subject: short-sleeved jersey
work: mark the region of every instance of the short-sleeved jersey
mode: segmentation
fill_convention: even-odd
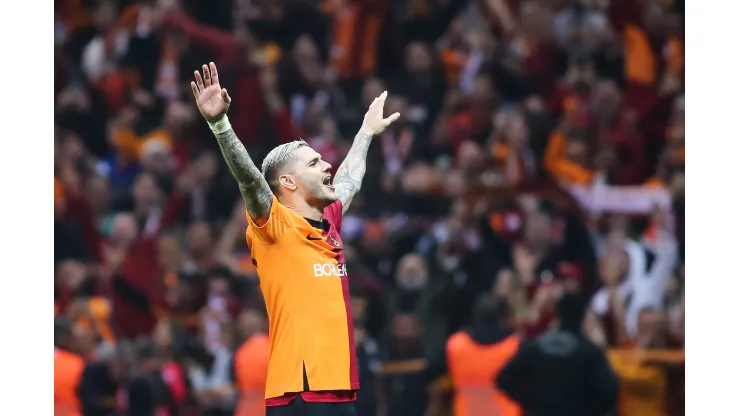
[[[356,361],[353,321],[349,301],[349,290],[342,241],[340,236],[342,208],[341,201],[334,202],[325,209],[321,229],[315,227],[306,219],[288,209],[273,196],[272,206],[266,223],[259,228],[248,215],[247,240],[260,281],[269,319],[270,356],[265,393],[265,399],[280,397],[287,393],[304,391],[304,367],[309,391],[346,391],[360,389]]]

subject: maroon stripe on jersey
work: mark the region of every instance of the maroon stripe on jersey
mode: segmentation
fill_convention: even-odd
[[[354,320],[352,316],[350,297],[349,284],[347,276],[343,276],[341,279],[342,284],[343,296],[345,304],[347,317],[347,323],[349,343],[350,371],[350,385],[352,390],[359,390],[360,386],[356,354],[356,349],[354,335]]]
[[[359,390],[360,386],[359,379],[359,375],[356,356],[356,349],[354,337],[354,320],[352,314],[350,297],[349,284],[347,276],[340,276],[342,287],[343,299],[345,304],[346,312],[349,344],[350,370],[350,388],[353,390]],[[333,223],[331,226],[327,232],[323,233],[326,238],[330,236],[338,242],[342,246],[337,251],[337,261],[340,265],[345,263],[343,244],[341,238]]]

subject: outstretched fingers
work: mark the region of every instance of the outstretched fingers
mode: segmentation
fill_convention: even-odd
[[[378,105],[382,109],[384,105],[387,95],[387,91],[384,91],[381,95],[375,98],[371,104],[370,103],[369,109],[373,109],[377,107]]]
[[[382,109],[384,105],[388,94],[387,91],[384,91],[378,98],[378,104],[379,104]]]
[[[203,65],[202,68],[205,84],[206,89],[212,85],[211,76],[211,74],[208,65]]]
[[[209,66],[210,68],[210,72],[212,80],[212,84],[215,85],[220,85],[216,66],[214,62],[210,62]]]
[[[190,85],[196,101],[198,100],[200,94],[197,86],[195,82],[191,81]]]
[[[203,79],[199,71],[194,71],[195,82],[196,84],[198,93],[202,93],[205,88],[203,81]]]
[[[395,121],[399,118],[400,118],[400,114],[401,113],[397,112],[384,119],[384,121],[386,125],[387,126],[394,122]]]
[[[202,76],[200,71],[194,71],[195,82],[191,82],[191,88],[195,98],[197,100],[202,92],[207,88],[213,85],[220,86],[218,76],[217,69],[214,63],[210,61],[209,65],[202,65]]]

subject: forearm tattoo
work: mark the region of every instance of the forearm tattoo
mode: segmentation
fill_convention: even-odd
[[[358,133],[355,137],[352,145],[346,157],[338,169],[334,178],[333,184],[335,187],[335,192],[343,204],[343,210],[345,213],[354,196],[361,189],[361,183],[366,171],[366,159],[369,147],[372,141],[372,136],[361,133]]]
[[[246,149],[236,135],[232,128],[223,133],[216,134],[217,140],[225,160],[232,174],[239,184],[240,191],[246,203],[246,208],[252,219],[256,221],[268,218],[272,202],[273,195],[259,168],[254,163],[251,159]]]

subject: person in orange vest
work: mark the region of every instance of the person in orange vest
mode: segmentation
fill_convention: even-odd
[[[249,309],[242,312],[238,318],[238,330],[243,341],[235,353],[233,359],[233,376],[238,392],[238,402],[235,416],[264,416],[266,412],[265,401],[265,388],[270,347],[269,340],[266,331],[266,321],[264,315],[255,309]]]
[[[54,342],[55,346],[54,365],[54,416],[82,416],[77,390],[85,364],[83,358],[74,352],[74,341],[71,326],[67,320],[60,317],[56,317],[54,323]]]
[[[604,352],[583,334],[582,327],[587,308],[587,300],[577,293],[568,292],[559,299],[556,308],[559,328],[545,333],[522,346],[516,354],[500,372],[496,380],[498,388],[516,401],[527,416],[598,416],[606,414],[615,408],[618,390],[618,381],[608,362]]]
[[[506,329],[504,323],[507,316],[506,302],[489,295],[483,295],[476,302],[473,313],[473,323],[470,328],[454,333],[447,342],[446,353],[448,372],[454,391],[454,416],[490,415],[495,416],[521,416],[521,411],[518,405],[494,387],[493,382],[499,372],[516,352],[520,344],[519,336]]]

